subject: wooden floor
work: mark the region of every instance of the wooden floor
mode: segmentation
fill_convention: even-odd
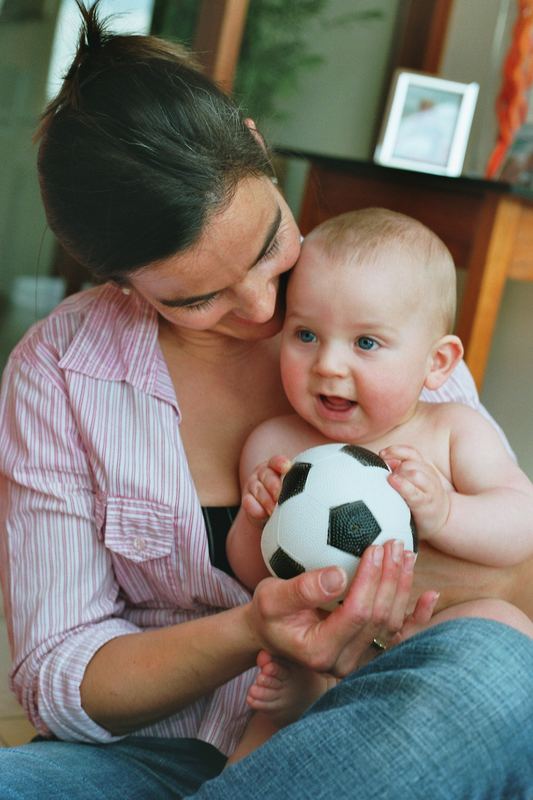
[[[0,747],[13,746],[27,742],[35,735],[35,731],[26,719],[22,710],[8,686],[9,650],[5,626],[5,620],[0,615]]]

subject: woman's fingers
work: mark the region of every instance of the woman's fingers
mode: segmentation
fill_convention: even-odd
[[[258,624],[265,648],[271,652],[301,663],[312,669],[342,677],[357,667],[373,638],[380,636],[388,641],[402,627],[409,601],[413,577],[414,555],[404,553],[401,542],[393,541],[381,546],[370,546],[363,555],[351,584],[346,592],[347,579],[344,571],[334,567],[302,574],[288,581],[268,579],[259,585],[254,596]],[[320,609],[328,604],[335,609],[329,615]],[[344,601],[336,607],[333,601],[342,597]]]
[[[333,672],[340,677],[357,667],[362,656],[374,638],[387,642],[401,629],[407,610],[412,587],[415,556],[410,552],[404,552],[402,543],[398,541],[389,541],[382,548],[382,561],[379,565],[379,548],[369,548],[362,558],[352,585],[343,603],[342,612],[349,614],[353,626],[351,639],[345,640],[344,646],[340,651]]]
[[[391,554],[392,564],[387,571],[384,564],[383,577],[375,600],[373,620],[379,627],[377,638],[387,640],[399,630],[402,626],[406,615],[412,588],[414,567],[417,555],[410,551],[404,551],[400,542],[393,542],[391,548]]]
[[[432,618],[440,596],[438,592],[431,591],[427,591],[420,596],[412,613],[407,616],[401,629],[393,638],[390,643],[391,646],[397,644],[415,634],[427,626],[430,622]]]
[[[256,589],[254,596],[258,611],[265,620],[272,621],[280,620],[283,624],[288,618],[293,624],[297,619],[298,612],[311,611],[318,611],[320,607],[329,603],[341,596],[346,587],[347,581],[346,573],[342,569],[335,567],[329,567],[324,569],[307,572],[289,580],[284,580],[272,578],[263,580]],[[272,648],[266,645],[265,649],[273,653]],[[317,619],[322,619],[324,614],[317,615]]]
[[[331,649],[329,666],[323,669],[338,677],[343,677],[358,666],[362,655],[366,652],[379,627],[374,619],[375,602],[381,590],[380,603],[384,606],[392,600],[390,596],[388,602],[386,596],[389,592],[391,584],[395,584],[396,567],[388,568],[391,560],[390,544],[383,546],[370,546],[363,554],[352,582],[342,604],[330,614],[323,624],[323,632]],[[385,576],[383,571],[386,561]],[[386,584],[387,588],[381,588]]]
[[[251,607],[253,627],[264,648],[275,656],[281,656],[321,671],[327,671],[330,663],[335,661],[338,644],[322,627],[328,616],[323,607],[341,597],[347,586],[347,574],[336,566],[305,573],[289,580],[269,578],[262,581],[255,590]]]
[[[404,553],[403,543],[398,540],[385,543],[381,579],[376,592],[373,605],[372,622],[381,627],[387,627],[391,615],[391,611],[395,603],[399,583],[399,579],[402,568]]]

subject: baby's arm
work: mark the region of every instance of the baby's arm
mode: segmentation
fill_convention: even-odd
[[[496,431],[481,415],[466,407],[455,405],[447,413],[450,424],[450,463],[453,491],[447,490],[435,467],[423,459],[415,449],[407,446],[393,446],[382,451],[381,455],[393,469],[390,482],[406,500],[412,511],[420,538],[446,553],[467,560],[491,566],[506,566],[518,563],[533,555],[533,485],[509,455]]]
[[[281,489],[282,478],[292,462],[285,456],[273,456],[266,461],[260,460],[268,456],[272,441],[271,435],[268,440],[268,426],[262,426],[251,434],[243,449],[240,465],[241,485],[243,487],[241,507],[228,534],[226,545],[226,550],[229,562],[238,580],[253,591],[258,583],[270,574],[263,560],[260,547],[260,540],[263,527],[272,513]]]

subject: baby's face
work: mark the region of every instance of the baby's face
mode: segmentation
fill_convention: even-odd
[[[325,254],[319,239],[312,239],[304,244],[301,256],[290,278],[287,299],[287,310],[282,339],[281,364],[284,386],[289,400],[299,415],[332,440],[363,443],[373,441],[412,416],[431,363],[432,340],[430,315],[425,308],[422,285],[404,253],[387,250],[368,261],[335,263]]]

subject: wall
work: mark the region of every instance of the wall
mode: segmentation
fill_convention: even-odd
[[[442,77],[465,82],[478,81],[480,89],[464,165],[464,173],[479,176],[484,174],[486,164],[497,134],[497,125],[494,110],[494,101],[500,87],[502,62],[509,43],[514,18],[515,0],[454,0],[440,71]]]
[[[322,58],[322,64],[302,72],[299,78],[297,93],[277,98],[277,110],[285,117],[281,121],[265,119],[259,120],[268,141],[278,147],[340,157],[363,159],[371,157],[381,118],[381,112],[388,89],[387,77],[401,0],[330,0],[323,16],[302,27],[301,34],[308,38],[310,50]],[[307,172],[306,164],[300,160],[292,160],[285,164],[284,191],[294,213],[298,216],[301,194]],[[364,18],[365,12],[376,12],[376,18]]]
[[[279,98],[278,105],[279,111],[288,115],[283,122],[265,122],[265,132],[270,139],[280,146],[348,158],[366,158],[370,153],[374,142],[375,130],[383,97],[385,75],[393,42],[399,0],[330,0],[324,18],[308,23],[304,32],[311,42],[312,51],[323,58],[323,64],[301,73],[298,92],[288,98]],[[363,15],[366,9],[380,13],[378,18],[357,19],[357,13]]]
[[[0,284],[0,295],[8,295],[16,275],[32,275],[39,271],[48,271],[52,246],[51,237],[45,237],[46,224],[39,191],[35,166],[36,149],[32,143],[32,136],[44,104],[46,79],[50,45],[58,6],[57,2],[45,4],[41,15],[17,22],[3,21],[0,27]]]
[[[482,175],[496,136],[496,121],[493,109],[496,96],[500,87],[502,63],[508,46],[516,13],[514,0],[455,0],[452,18],[441,70],[445,78],[479,80],[481,88],[465,169],[474,174]],[[530,418],[533,404],[533,284],[508,280],[494,337],[481,398],[486,406],[502,425],[524,470],[533,480],[533,425]]]

